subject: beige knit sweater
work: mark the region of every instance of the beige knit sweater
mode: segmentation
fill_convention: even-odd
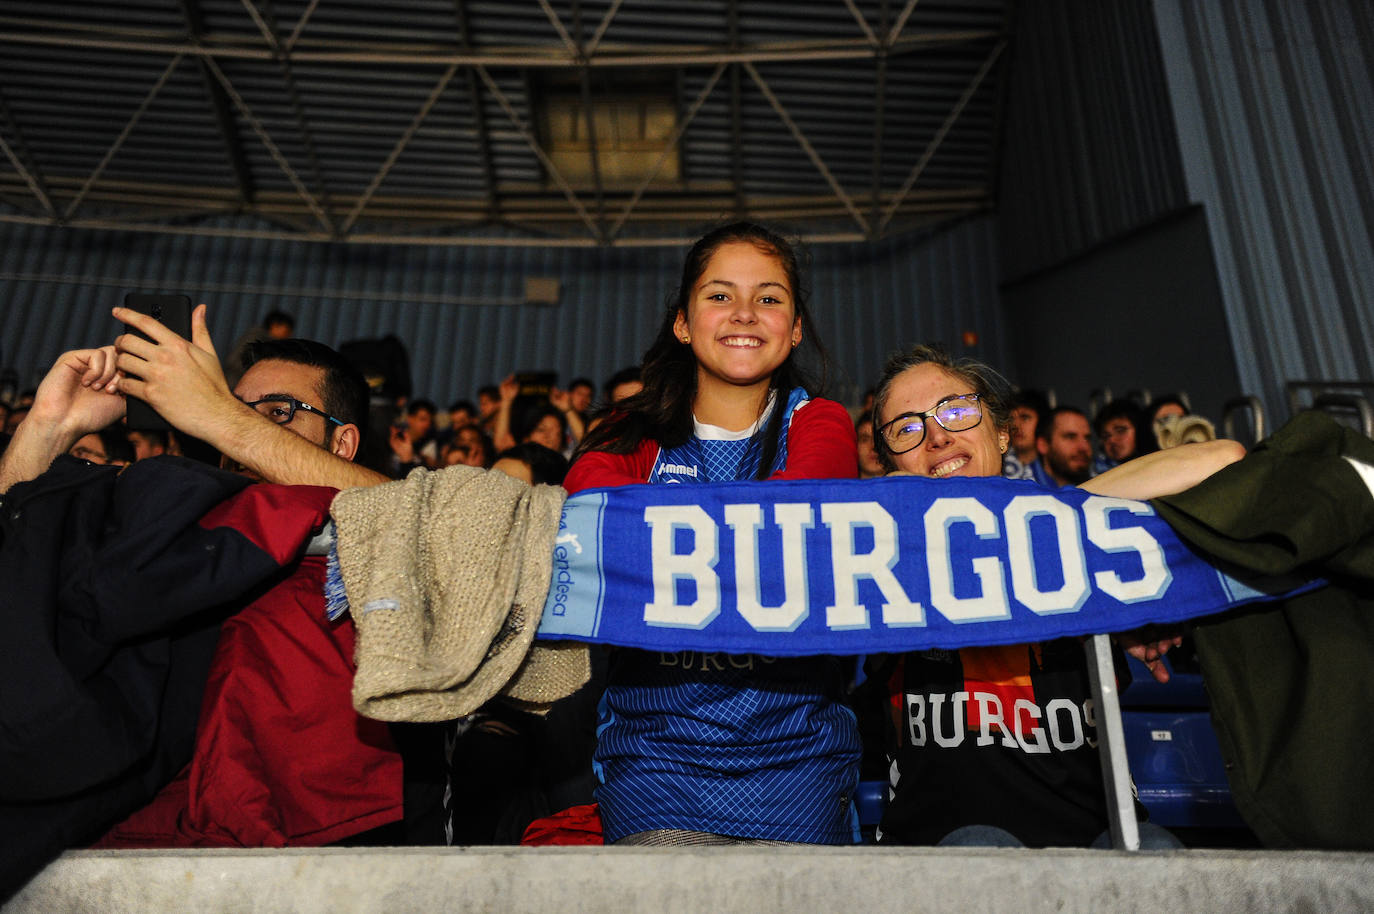
[[[387,721],[440,721],[465,716],[499,693],[537,711],[576,690],[589,676],[586,645],[570,642],[533,642],[551,578],[551,556],[565,494],[559,487],[528,485],[496,471],[456,466],[433,472],[418,468],[401,481],[340,492],[330,508],[336,524],[340,567],[357,633],[353,706],[364,716]]]

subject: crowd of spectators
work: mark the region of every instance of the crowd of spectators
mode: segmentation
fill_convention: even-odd
[[[473,400],[458,397],[442,413],[434,400],[423,397],[402,398],[387,405],[396,418],[383,429],[371,430],[380,443],[369,466],[367,447],[359,447],[349,456],[384,477],[399,479],[420,468],[431,470],[457,465],[498,470],[531,484],[561,485],[580,441],[622,401],[643,390],[639,368],[633,365],[610,374],[598,388],[590,378],[577,377],[563,387],[546,384],[533,390],[514,374],[477,390]],[[450,790],[455,772],[463,782],[485,785],[465,796],[467,808],[459,836],[469,842],[515,841],[531,818],[554,811],[552,803],[591,802],[590,748],[594,744],[595,692],[605,684],[598,678],[583,693],[563,705],[550,721],[506,706],[498,700],[455,727],[464,750],[443,777]],[[1174,395],[1144,406],[1128,399],[1107,404],[1090,419],[1072,406],[1052,407],[1044,394],[1025,389],[1011,398],[1010,445],[1003,456],[1002,471],[1007,477],[1036,479],[1047,485],[1077,484],[1129,460],[1184,440],[1176,431],[1182,426],[1194,440],[1202,440],[1210,426],[1203,418],[1188,416],[1183,401]],[[91,463],[122,466],[166,454],[203,456],[212,449],[171,429],[131,429],[120,421],[78,438],[67,453]],[[275,311],[235,346],[233,364],[240,380],[257,359],[270,358],[290,318]],[[853,408],[859,478],[874,478],[888,472],[876,447],[872,389]],[[11,403],[0,402],[4,425],[0,453],[28,414],[36,392],[27,390]],[[563,772],[553,793],[535,786],[546,782],[549,768]],[[598,657],[596,668],[604,673],[604,657]],[[358,419],[360,437],[368,424]],[[421,740],[422,752],[435,748]]]
[[[163,455],[220,455],[224,465],[269,481],[313,483],[343,488],[458,466],[495,469],[531,484],[562,485],[578,448],[627,414],[643,407],[650,395],[669,397],[673,387],[656,377],[647,393],[639,366],[621,368],[600,383],[580,376],[559,387],[547,372],[512,374],[473,393],[445,391],[446,410],[426,396],[364,397],[364,366],[336,364],[338,354],[318,344],[293,340],[291,317],[274,311],[233,347],[227,381],[235,398],[308,442],[313,451],[294,451],[302,461],[275,452],[297,445],[276,437],[272,456],[265,459],[255,444],[206,420],[196,428],[169,416],[175,429],[128,428],[120,420],[78,437],[66,452],[93,464],[124,465]],[[443,782],[447,809],[461,803],[462,815],[448,817],[446,833],[431,822],[408,822],[407,840],[422,836],[458,843],[517,842],[530,820],[592,799],[591,750],[596,740],[596,699],[605,686],[605,656],[596,656],[592,682],[545,719],[496,700],[474,714],[436,729],[394,727],[393,735],[409,766],[422,756],[429,760],[408,770],[407,794]],[[1080,485],[1133,460],[1182,443],[1216,438],[1206,418],[1189,415],[1186,399],[1170,395],[1145,404],[1128,399],[1107,403],[1091,415],[1028,388],[1008,398],[1003,450],[989,458],[987,473],[1034,480],[1049,486]],[[883,455],[892,431],[876,418],[872,389],[841,418],[846,442],[851,421],[857,446],[853,458],[859,478],[876,478],[906,465]],[[0,406],[0,454],[28,416],[37,392],[31,390]],[[118,358],[138,357],[146,391],[159,382],[155,350],[171,350],[171,340],[156,345],[128,344]],[[87,355],[69,370],[113,385],[115,349],[107,356]],[[670,314],[665,347],[689,352],[696,327]],[[345,375],[357,402],[343,407],[325,378]],[[184,383],[198,355],[181,351],[181,375],[165,365],[165,377]],[[292,384],[272,386],[271,365],[287,365]],[[325,452],[357,468],[351,477],[319,454]],[[293,418],[312,413],[309,436]],[[769,254],[747,269],[775,269]],[[934,411],[916,414],[952,431]],[[802,340],[798,316],[790,348]],[[766,478],[770,453],[757,470]],[[789,352],[781,335],[780,355]]]

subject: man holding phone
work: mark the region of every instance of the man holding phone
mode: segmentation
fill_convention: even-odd
[[[361,440],[360,425],[366,420],[365,390],[360,412],[338,417],[323,404],[330,398],[337,412],[351,399],[334,376],[350,369],[340,356],[322,344],[296,340],[261,344],[261,351],[272,351],[252,364],[232,392],[228,387],[205,322],[206,306],[201,304],[192,312],[190,340],[178,335],[150,316],[115,307],[113,316],[148,338],[129,333],[115,339],[116,367],[125,375],[115,381],[119,392],[144,400],[176,428],[213,446],[251,475],[269,482],[328,486],[341,489],[387,482],[388,478],[352,462]],[[272,348],[303,342],[312,352],[298,357]]]
[[[61,356],[40,387],[31,417],[0,459],[0,493],[16,483],[38,476],[81,436],[118,420],[126,409],[123,394],[143,399],[178,430],[207,442],[250,475],[269,482],[328,486],[341,489],[389,482],[385,476],[353,463],[367,412],[364,387],[361,412],[343,405],[351,401],[345,376],[352,368],[327,345],[296,340],[311,352],[273,350],[259,357],[233,391],[228,388],[205,323],[206,305],[200,305],[192,312],[190,340],[178,335],[152,317],[126,308],[114,308],[114,316],[148,338],[129,333],[117,337],[114,346],[68,352]]]

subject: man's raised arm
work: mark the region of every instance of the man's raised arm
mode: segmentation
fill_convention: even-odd
[[[227,384],[205,322],[206,305],[201,304],[192,313],[192,340],[186,340],[149,316],[123,308],[112,309],[115,318],[144,333],[149,339],[126,333],[116,339],[117,367],[125,376],[118,380],[119,391],[145,400],[177,429],[201,439],[268,482],[329,486],[341,489],[374,485],[389,481],[385,476],[337,456],[264,417],[235,397]]]

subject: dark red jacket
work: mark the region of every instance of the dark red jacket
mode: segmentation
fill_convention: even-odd
[[[286,578],[224,623],[205,690],[192,761],[151,803],[119,824],[95,846],[107,848],[211,846],[248,847],[320,846],[402,818],[402,766],[384,723],[357,716],[351,705],[354,629],[351,617],[329,622],[325,617],[323,591],[325,559],[309,556]]]

